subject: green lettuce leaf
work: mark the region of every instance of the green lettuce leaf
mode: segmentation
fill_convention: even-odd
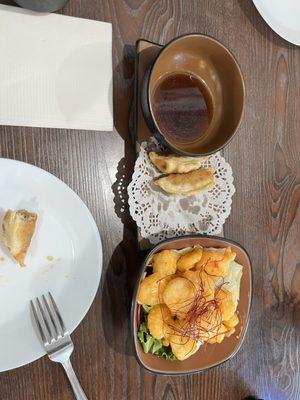
[[[144,352],[153,354],[171,361],[176,359],[176,358],[172,351],[170,346],[165,346],[162,344],[162,340],[155,339],[150,333],[147,327],[147,315],[152,307],[142,305],[143,317],[143,321],[140,325],[139,330],[137,334],[138,338],[141,343]]]
[[[167,346],[162,346],[155,354],[158,356],[166,358],[166,359],[171,361],[176,360],[176,356],[173,353],[170,346],[166,347]]]
[[[152,308],[152,306],[148,305],[142,305],[142,308],[145,314],[148,314]]]

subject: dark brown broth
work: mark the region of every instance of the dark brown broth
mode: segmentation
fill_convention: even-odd
[[[212,103],[210,95],[206,87],[201,80],[192,75],[184,73],[174,73],[161,80],[154,91],[153,102],[153,113],[158,127],[164,135],[173,141],[183,143],[190,143],[195,141],[203,135],[211,122],[213,111]]]

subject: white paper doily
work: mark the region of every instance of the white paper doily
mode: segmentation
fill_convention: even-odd
[[[147,238],[150,242],[155,244],[164,239],[175,236],[194,233],[216,234],[221,233],[223,225],[231,210],[232,197],[235,191],[231,167],[219,153],[210,156],[208,160],[201,165],[204,167],[212,167],[216,170],[215,177],[215,185],[210,191],[187,197],[179,195],[169,195],[163,192],[158,186],[153,184],[153,179],[161,175],[161,174],[152,164],[148,156],[148,151],[162,151],[166,149],[153,138],[148,142],[142,142],[139,155],[136,161],[132,180],[128,187],[128,200],[131,216],[135,220],[143,238]]]

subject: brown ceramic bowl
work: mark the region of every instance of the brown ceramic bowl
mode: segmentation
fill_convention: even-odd
[[[194,33],[176,38],[162,48],[153,64],[146,72],[143,80],[141,102],[144,115],[151,132],[173,151],[180,154],[190,156],[202,156],[211,154],[223,148],[230,140],[238,129],[242,116],[244,101],[244,83],[240,67],[231,52],[222,44],[214,38],[202,34]],[[153,97],[158,84],[167,76],[177,72],[190,74],[200,79],[210,94],[213,105],[213,116],[209,126],[204,134],[191,143],[177,143],[163,134],[158,125],[153,108]]]
[[[24,8],[35,11],[40,12],[47,13],[56,11],[60,9],[66,4],[68,0],[15,0],[15,2]]]
[[[135,350],[136,359],[140,365],[152,373],[169,375],[190,374],[200,372],[223,363],[235,355],[241,346],[247,329],[252,295],[252,279],[251,262],[249,256],[244,248],[237,243],[227,239],[214,236],[193,235],[184,237],[170,239],[160,243],[151,250],[145,259],[141,268],[137,281],[133,298],[131,312],[131,332]],[[243,266],[243,274],[241,279],[240,294],[240,298],[237,309],[240,322],[237,326],[235,334],[226,339],[221,344],[203,344],[195,354],[186,360],[182,361],[169,361],[150,354],[145,354],[137,337],[137,333],[140,322],[140,307],[136,301],[137,291],[148,260],[152,255],[164,249],[179,249],[192,246],[199,244],[205,247],[223,248],[230,245],[237,255],[235,260]]]

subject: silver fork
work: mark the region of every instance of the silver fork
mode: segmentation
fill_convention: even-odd
[[[70,361],[70,357],[73,351],[74,346],[69,333],[66,329],[63,320],[56,304],[50,292],[48,292],[48,296],[42,295],[40,300],[38,297],[34,300],[30,301],[32,312],[45,349],[51,361],[57,362],[61,363],[64,368],[77,400],[88,400],[77,378]]]

